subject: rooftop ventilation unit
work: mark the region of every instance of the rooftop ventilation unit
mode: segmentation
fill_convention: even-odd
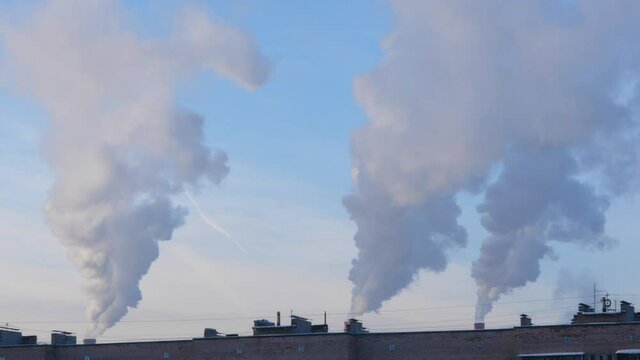
[[[587,304],[583,303],[579,303],[579,307],[578,311],[582,313],[590,313],[595,312],[594,308],[591,306]]]
[[[76,336],[71,332],[57,330],[53,330],[51,334],[51,344],[55,346],[62,345],[76,345]]]
[[[532,326],[532,321],[530,317],[526,314],[521,314],[520,317],[520,326],[523,327],[528,327]]]

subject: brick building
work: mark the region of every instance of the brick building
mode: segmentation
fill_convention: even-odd
[[[260,327],[255,336],[222,336],[213,329],[206,329],[205,337],[181,341],[167,341],[77,345],[69,343],[69,339],[59,339],[50,345],[35,345],[17,340],[17,334],[7,334],[15,343],[11,345],[0,346],[0,360],[96,360],[119,359],[145,360],[150,359],[203,359],[214,360],[241,359],[264,360],[278,359],[387,360],[395,359],[418,360],[485,360],[519,359],[538,360],[640,360],[640,323],[632,306],[627,303],[620,311],[601,313],[597,316],[587,312],[579,312],[571,325],[534,326],[526,315],[521,316],[521,326],[506,329],[378,333],[368,333],[357,320],[352,319],[345,323],[345,331],[340,333],[312,332],[303,333],[290,327],[302,325],[303,318],[295,317],[285,331],[284,327],[278,328],[279,324],[255,323]],[[588,322],[592,317],[599,322]]]

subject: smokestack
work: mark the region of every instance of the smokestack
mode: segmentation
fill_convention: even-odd
[[[277,313],[277,321],[276,325],[279,326],[281,325],[281,314],[279,310]]]
[[[354,334],[369,333],[360,321],[354,318],[350,319],[344,323],[344,332],[347,333]]]
[[[484,322],[477,322],[475,323],[474,324],[474,330],[483,330],[485,329],[485,325]]]
[[[520,326],[523,327],[527,327],[532,326],[532,322],[530,317],[526,314],[521,314],[520,317]]]

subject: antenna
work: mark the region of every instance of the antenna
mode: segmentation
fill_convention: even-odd
[[[596,288],[596,284],[594,283],[593,293],[594,299],[594,310],[596,307],[596,303],[597,305],[596,299],[598,295],[602,296],[599,301],[602,305],[602,312],[607,312],[610,307],[611,307],[612,303],[610,299],[609,298],[609,293],[605,290],[598,289]]]

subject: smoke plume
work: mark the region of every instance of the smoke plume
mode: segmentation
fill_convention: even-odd
[[[134,31],[119,3],[115,1],[59,0],[35,6],[23,22],[1,25],[0,38],[6,58],[12,84],[33,97],[42,105],[51,121],[50,131],[44,149],[55,178],[45,209],[47,221],[54,234],[68,247],[70,258],[86,280],[84,291],[88,299],[87,314],[90,324],[86,335],[97,336],[117,323],[142,297],[138,284],[158,255],[158,241],[169,240],[175,228],[183,224],[187,210],[172,203],[171,195],[182,191],[184,185],[195,186],[203,180],[219,183],[229,171],[226,154],[220,151],[212,152],[204,145],[203,118],[176,106],[175,95],[177,81],[203,70],[213,70],[250,89],[258,87],[268,78],[269,64],[246,34],[195,9],[187,9],[180,14],[174,31],[166,37],[141,37]]]
[[[358,228],[355,239],[359,252],[349,275],[353,286],[352,313],[374,311],[408,285],[422,269],[441,271],[447,266],[447,253],[466,244],[465,230],[457,223],[460,212],[455,197],[460,192],[484,193],[484,201],[477,209],[490,235],[482,243],[479,258],[473,263],[472,274],[478,286],[477,321],[481,321],[501,295],[538,279],[541,258],[552,255],[552,241],[568,242],[603,250],[616,242],[605,235],[605,215],[611,197],[632,189],[630,180],[636,171],[620,169],[637,165],[637,126],[639,58],[638,47],[640,4],[633,1],[610,3],[595,1],[445,1],[400,0],[391,2],[395,15],[395,30],[381,43],[386,56],[375,69],[355,79],[354,94],[371,121],[352,133],[354,191],[343,200]]]
[[[582,303],[592,304],[594,293],[594,287],[597,282],[595,274],[589,268],[585,268],[580,271],[573,271],[567,268],[563,268],[558,271],[555,289],[553,294],[556,299],[575,299]],[[563,319],[570,319],[575,313],[575,303],[578,301],[572,301],[572,306],[569,308],[561,315]],[[596,308],[597,303],[592,305]]]
[[[604,235],[605,218],[604,213],[608,206],[607,198],[595,194],[593,188],[575,179],[577,167],[574,159],[563,149],[543,148],[527,154],[520,154],[514,150],[504,158],[504,170],[499,179],[487,189],[484,203],[478,207],[483,225],[491,234],[482,244],[479,257],[472,267],[472,274],[478,286],[478,305],[476,311],[476,322],[481,322],[499,296],[536,279],[540,273],[540,259],[553,252],[548,243],[550,240],[570,242],[603,249],[613,244],[613,240]]]

